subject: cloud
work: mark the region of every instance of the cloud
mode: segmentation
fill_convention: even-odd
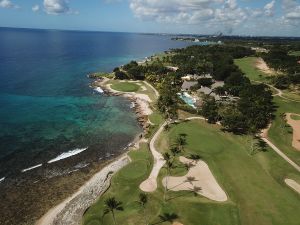
[[[299,26],[300,24],[300,4],[295,0],[282,0],[282,8],[284,15],[282,19],[282,22],[287,25],[295,26]]]
[[[34,12],[38,12],[40,10],[40,6],[38,5],[34,5],[32,8],[33,13]]]
[[[264,6],[265,14],[265,15],[269,16],[273,16],[274,15],[275,5],[275,0],[272,1]]]
[[[70,9],[69,5],[67,0],[44,0],[44,4],[43,2],[45,12],[48,14],[53,14],[55,15],[68,13],[69,14],[76,14],[76,12]]]
[[[20,7],[16,5],[9,0],[0,0],[0,8],[18,8]]]

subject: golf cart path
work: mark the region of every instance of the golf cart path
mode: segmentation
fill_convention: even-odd
[[[154,192],[157,188],[157,178],[159,173],[161,169],[165,164],[166,163],[162,155],[155,147],[155,143],[158,138],[162,132],[164,128],[168,123],[167,121],[163,123],[163,124],[158,130],[153,137],[150,142],[150,143],[149,147],[154,159],[153,167],[151,172],[148,178],[140,184],[139,188],[143,191],[146,192]],[[201,117],[192,117],[185,119],[188,120],[194,120],[198,119],[201,120],[205,120],[205,118]]]
[[[293,161],[278,148],[268,139],[268,132],[271,126],[271,123],[268,128],[263,130],[261,134],[261,136],[262,140],[266,142],[271,148],[287,162],[292,166],[299,172],[300,172],[300,166]]]

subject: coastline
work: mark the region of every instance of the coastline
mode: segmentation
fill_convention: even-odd
[[[73,225],[77,225],[81,224],[81,220],[84,213],[97,199],[105,193],[110,186],[110,183],[112,176],[128,164],[129,164],[131,160],[127,152],[118,157],[96,173],[72,195],[64,200],[59,204],[52,208],[38,220],[35,223],[35,225],[62,225],[66,224]],[[100,93],[102,93],[113,96],[120,96],[128,99],[134,103],[134,109],[139,123],[143,129],[142,133],[137,135],[132,142],[128,144],[127,149],[131,147],[134,149],[138,149],[140,143],[147,141],[143,137],[146,133],[150,125],[148,117],[154,112],[150,108],[150,98],[146,99],[144,95],[135,93],[129,93],[119,92],[111,89],[107,82],[111,79],[105,78],[102,79],[98,79],[93,82],[92,83],[91,87],[101,88]],[[104,92],[101,92],[102,88]]]
[[[67,198],[63,202],[49,210],[46,214],[35,223],[35,225],[60,225],[67,224],[71,225],[80,224],[81,219],[83,214],[88,207],[96,201],[98,197],[102,195],[108,189],[110,185],[110,181],[113,175],[130,162],[130,157],[126,153],[102,169],[97,173],[88,181],[82,186],[72,196]]]

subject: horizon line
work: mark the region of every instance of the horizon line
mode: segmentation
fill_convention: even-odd
[[[42,30],[55,31],[76,32],[91,32],[98,33],[96,32],[111,33],[122,33],[133,34],[152,35],[156,35],[177,36],[206,36],[210,37],[213,36],[217,36],[217,34],[203,34],[183,33],[173,33],[153,32],[143,32],[123,31],[118,31],[98,30],[88,30],[70,29],[50,28],[42,28],[22,27],[12,27],[0,26],[0,29],[21,29]],[[237,37],[266,38],[295,38],[300,39],[300,36],[269,36],[265,35],[265,36],[254,35],[224,34],[220,37]]]

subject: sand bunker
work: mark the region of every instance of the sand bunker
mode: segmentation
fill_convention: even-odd
[[[291,179],[285,179],[285,183],[294,190],[300,194],[300,184],[295,181]]]
[[[215,201],[222,202],[227,201],[227,196],[226,194],[219,185],[210,170],[208,166],[205,162],[201,160],[197,161],[191,160],[184,157],[180,157],[180,160],[182,163],[191,165],[189,172],[185,176],[181,177],[165,177],[163,180],[163,185],[166,186],[166,179],[167,181],[167,187],[169,190],[176,191],[190,190],[196,192],[201,195]]]
[[[256,68],[257,68],[266,74],[271,75],[276,73],[275,71],[268,67],[268,66],[262,58],[258,58],[260,59],[257,59],[256,64]]]
[[[298,150],[300,151],[300,120],[293,120],[291,117],[291,115],[296,115],[300,116],[300,115],[296,114],[288,113],[286,115],[287,122],[293,129],[293,137],[292,146]]]

